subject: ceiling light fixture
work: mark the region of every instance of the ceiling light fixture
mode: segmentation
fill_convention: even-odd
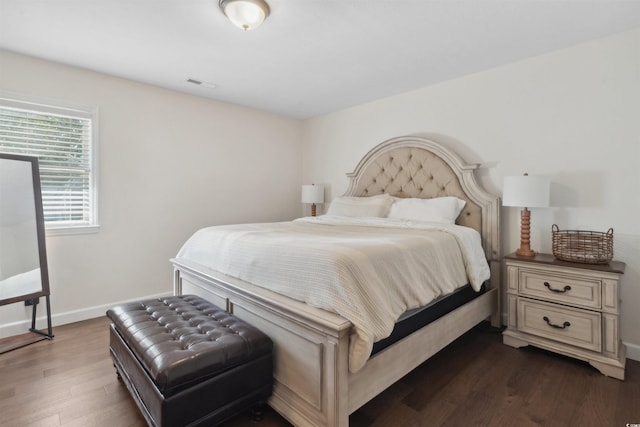
[[[223,12],[234,25],[245,31],[254,29],[261,25],[269,14],[270,10],[268,4],[263,0],[220,0],[219,5]]]

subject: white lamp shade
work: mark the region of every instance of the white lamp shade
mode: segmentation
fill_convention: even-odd
[[[220,0],[220,6],[224,13],[234,25],[246,31],[254,29],[261,25],[269,14],[269,8],[267,4],[264,0]]]
[[[533,207],[548,207],[550,194],[550,181],[547,177],[537,176],[523,175],[521,176],[508,176],[504,177],[503,194],[503,198],[502,202],[503,206],[512,206],[532,208]]]
[[[302,185],[302,203],[309,204],[320,203],[324,202],[324,185],[317,185],[311,184],[313,185]]]

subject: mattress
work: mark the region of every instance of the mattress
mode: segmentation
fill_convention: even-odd
[[[481,295],[487,290],[484,284],[479,291],[475,291],[469,284],[457,289],[449,295],[443,296],[435,300],[426,306],[411,310],[403,314],[396,323],[391,334],[387,337],[373,344],[372,355],[381,351],[413,333],[423,327],[437,320],[441,317],[469,302]]]

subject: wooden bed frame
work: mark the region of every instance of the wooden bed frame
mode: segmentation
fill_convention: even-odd
[[[259,328],[273,339],[275,356],[274,377],[274,392],[268,404],[296,426],[348,426],[350,414],[484,319],[490,318],[494,326],[500,326],[500,271],[499,198],[484,191],[477,183],[473,172],[479,165],[466,165],[458,155],[430,140],[418,137],[400,137],[383,142],[366,154],[349,177],[351,181],[345,196],[371,196],[385,192],[397,196],[427,198],[454,194],[468,202],[456,223],[473,227],[481,233],[484,249],[491,268],[491,281],[487,292],[371,357],[362,369],[355,373],[348,370],[348,354],[351,323],[341,316],[312,307],[284,296],[181,259],[174,259],[174,294],[197,294]]]

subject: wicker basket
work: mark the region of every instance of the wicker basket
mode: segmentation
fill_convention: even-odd
[[[552,245],[553,255],[558,259],[566,261],[590,264],[606,264],[613,259],[613,229],[611,228],[606,232],[587,231],[579,230],[560,230],[556,224],[552,224]]]

